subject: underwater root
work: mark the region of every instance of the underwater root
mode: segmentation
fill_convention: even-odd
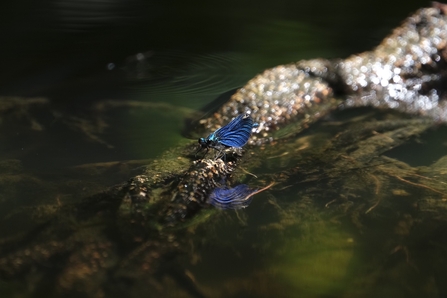
[[[446,196],[446,194],[442,192],[430,187],[423,184],[412,182],[401,177],[396,175],[390,175],[401,181],[409,184],[415,186],[427,189],[439,194]]]
[[[373,179],[375,183],[376,187],[375,188],[375,194],[378,195],[381,187],[381,183],[380,181],[375,175],[369,174]],[[377,200],[375,204],[370,207],[365,213],[366,214],[367,214],[377,207],[380,203],[382,201],[382,197],[383,196],[379,195]]]

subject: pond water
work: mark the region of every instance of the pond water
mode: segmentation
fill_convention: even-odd
[[[311,1],[237,2],[197,1],[190,3],[175,0],[162,3],[135,0],[123,1],[44,0],[8,3],[0,13],[2,20],[0,30],[2,38],[0,85],[0,202],[0,245],[33,230],[40,219],[26,217],[27,211],[36,208],[56,208],[77,202],[140,173],[141,167],[170,148],[191,142],[184,135],[185,119],[208,105],[208,111],[219,104],[215,99],[241,86],[256,74],[267,68],[303,59],[320,58],[343,58],[372,48],[407,16],[418,8],[429,5],[428,1],[363,2]],[[133,297],[152,297],[147,289],[165,297],[389,297],[445,297],[447,276],[444,219],[425,224],[426,214],[415,216],[411,205],[422,195],[417,188],[408,190],[408,179],[398,184],[399,175],[387,173],[396,179],[388,185],[381,176],[356,170],[344,177],[343,186],[332,185],[338,181],[324,176],[302,184],[299,180],[286,188],[258,194],[249,208],[239,211],[207,211],[204,216],[213,217],[206,224],[195,228],[187,252],[159,264],[162,273],[153,280],[137,279],[127,293]],[[290,167],[339,133],[338,125],[379,112],[369,109],[338,112],[301,134],[294,145],[303,149],[301,156],[268,160],[258,169],[257,175]],[[384,155],[416,167],[429,167],[446,154],[445,127],[432,128]],[[45,297],[48,288],[55,297],[59,292],[50,285],[62,271],[55,260],[45,265],[52,274],[23,272],[0,281],[0,297]],[[379,200],[367,175],[405,202],[386,203],[381,211],[365,219],[360,215],[365,209],[349,207],[354,196],[363,196],[366,203]],[[104,276],[98,284],[111,289],[117,278]],[[96,297],[114,297],[113,290],[101,292],[93,290],[89,294]],[[73,297],[83,297],[84,292],[77,292],[74,288],[67,293]],[[347,199],[330,206],[336,195]],[[360,193],[356,186],[363,184],[366,191]],[[302,163],[303,173],[313,173]],[[327,187],[328,193],[318,192]]]
[[[2,13],[3,48],[0,95],[29,98],[42,97],[49,101],[43,109],[34,104],[34,122],[27,123],[3,125],[2,137],[9,136],[7,140],[2,140],[2,154],[11,157],[19,157],[31,167],[65,166],[104,161],[151,158],[177,143],[185,114],[153,111],[149,106],[143,114],[122,106],[108,107],[114,122],[89,124],[102,131],[96,142],[81,132],[72,132],[88,122],[97,121],[98,104],[109,100],[130,102],[161,103],[193,110],[201,108],[225,92],[241,86],[249,79],[266,68],[303,59],[343,57],[372,48],[408,15],[416,9],[428,4],[423,1],[397,2],[381,6],[376,2],[358,3],[353,1],[344,3],[283,1],[261,5],[233,3],[218,3],[198,2],[191,6],[175,1],[164,4],[135,1],[124,3],[117,1],[92,2],[86,1],[45,1],[39,4],[29,1],[26,6],[18,7],[11,2]],[[46,141],[32,140],[43,134],[48,135]],[[30,149],[32,144],[41,148]],[[11,115],[11,121],[18,119]]]

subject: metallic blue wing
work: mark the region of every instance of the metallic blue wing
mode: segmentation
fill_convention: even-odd
[[[248,114],[242,114],[232,120],[231,122],[215,131],[210,137],[217,138],[218,142],[228,147],[241,147],[245,145],[250,137],[253,126],[253,120]]]
[[[231,188],[226,187],[222,188],[217,188],[213,190],[209,197],[209,203],[217,208],[222,209],[241,209],[247,207],[250,203],[252,199],[252,195],[258,191],[257,189],[250,189],[246,184],[241,184]]]

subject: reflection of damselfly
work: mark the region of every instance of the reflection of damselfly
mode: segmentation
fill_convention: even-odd
[[[226,187],[215,188],[209,197],[209,203],[217,208],[222,209],[239,209],[246,208],[250,204],[253,195],[257,194],[271,187],[276,183],[273,182],[265,187],[261,189],[251,189],[245,184],[241,184],[236,186],[232,188]]]
[[[249,114],[241,114],[235,118],[230,122],[226,125],[218,129],[207,137],[198,139],[198,143],[200,144],[200,147],[196,154],[202,150],[206,148],[208,153],[209,148],[213,148],[219,151],[216,155],[216,159],[222,156],[225,156],[224,149],[231,147],[240,148],[246,144],[251,134],[252,128],[258,126],[258,123],[253,123],[253,119],[251,118]]]

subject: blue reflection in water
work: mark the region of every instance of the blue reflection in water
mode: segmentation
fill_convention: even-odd
[[[209,203],[219,209],[239,209],[246,208],[251,202],[252,196],[265,190],[269,188],[275,184],[273,182],[267,186],[261,189],[250,189],[248,185],[242,184],[236,186],[232,188],[227,187],[215,188],[209,197]]]

